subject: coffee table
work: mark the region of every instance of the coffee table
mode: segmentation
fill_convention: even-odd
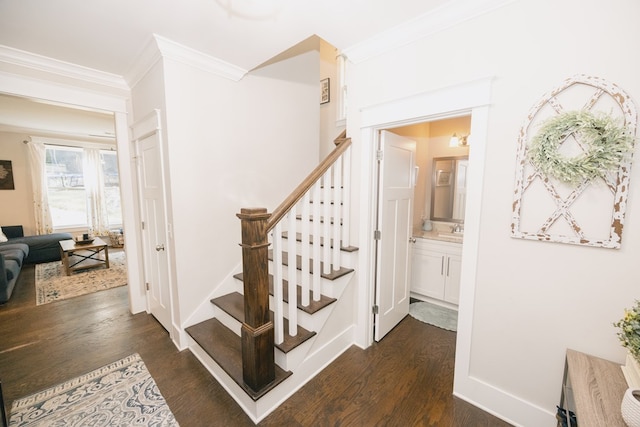
[[[61,250],[61,257],[65,270],[66,275],[69,276],[73,271],[91,268],[104,265],[108,270],[109,266],[108,245],[101,239],[97,237],[90,243],[86,244],[80,244],[73,240],[63,240],[59,242]],[[104,253],[104,257],[99,256],[102,251]]]

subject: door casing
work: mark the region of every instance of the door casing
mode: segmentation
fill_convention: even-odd
[[[361,208],[360,221],[358,230],[360,254],[358,269],[360,277],[355,340],[358,347],[367,348],[373,343],[373,322],[375,255],[373,240],[375,199],[375,153],[377,132],[384,129],[467,115],[471,115],[471,129],[469,161],[469,180],[465,221],[465,238],[463,246],[463,254],[454,382],[454,394],[459,396],[474,395],[474,389],[481,385],[470,374],[471,338],[475,291],[483,181],[485,173],[485,158],[491,96],[491,78],[484,78],[422,93],[361,109],[359,120],[351,121],[360,123],[361,128],[347,132],[359,136],[360,144],[356,145],[360,159],[358,203]]]

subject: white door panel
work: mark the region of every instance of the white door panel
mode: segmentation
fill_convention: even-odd
[[[378,309],[375,319],[375,339],[379,341],[408,314],[410,294],[410,244],[413,208],[416,142],[382,130],[380,148],[382,152],[382,160],[380,164],[380,181],[378,193],[378,228],[380,235],[377,245],[376,302]]]
[[[170,331],[172,322],[170,285],[168,272],[166,220],[164,212],[164,194],[162,169],[162,156],[159,132],[156,132],[137,141],[137,145],[139,160],[139,168],[141,204],[141,212],[144,224],[142,232],[145,281],[148,287],[147,296],[149,311],[162,324],[164,328]]]

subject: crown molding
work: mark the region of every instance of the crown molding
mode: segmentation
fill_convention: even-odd
[[[146,74],[162,57],[160,50],[159,50],[156,42],[155,35],[151,35],[148,39],[145,45],[137,56],[134,62],[130,67],[128,71],[125,75],[125,79],[131,88],[135,87]]]
[[[210,73],[235,81],[240,81],[249,71],[232,64],[203,53],[160,36],[154,34],[154,36],[157,46],[161,53],[162,57],[180,62],[197,68]]]
[[[130,88],[122,77],[117,75],[70,63],[3,45],[0,45],[0,62],[19,66],[61,76],[79,80],[128,92]]]
[[[133,88],[157,62],[163,58],[173,60],[234,81],[239,81],[246,75],[248,71],[239,67],[170,40],[157,34],[153,34],[149,39],[145,46],[137,57],[126,76],[126,80],[129,84]]]
[[[423,15],[392,28],[353,46],[342,50],[343,54],[353,63],[359,63],[365,61],[389,51],[409,44],[428,36],[445,30],[453,26],[502,7],[518,0],[453,0]]]

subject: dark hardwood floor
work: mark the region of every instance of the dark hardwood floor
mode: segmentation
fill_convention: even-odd
[[[182,427],[249,426],[254,424],[189,351],[179,352],[171,342],[166,331],[149,314],[129,314],[126,286],[40,306],[35,305],[34,266],[26,266],[22,272],[11,300],[0,308],[0,374],[7,406],[14,400],[95,369],[135,352],[140,354]],[[315,378],[258,425],[267,426],[507,426],[510,425],[452,396],[453,362],[455,347],[455,333],[439,329],[407,317],[382,341],[365,350],[353,346]]]

